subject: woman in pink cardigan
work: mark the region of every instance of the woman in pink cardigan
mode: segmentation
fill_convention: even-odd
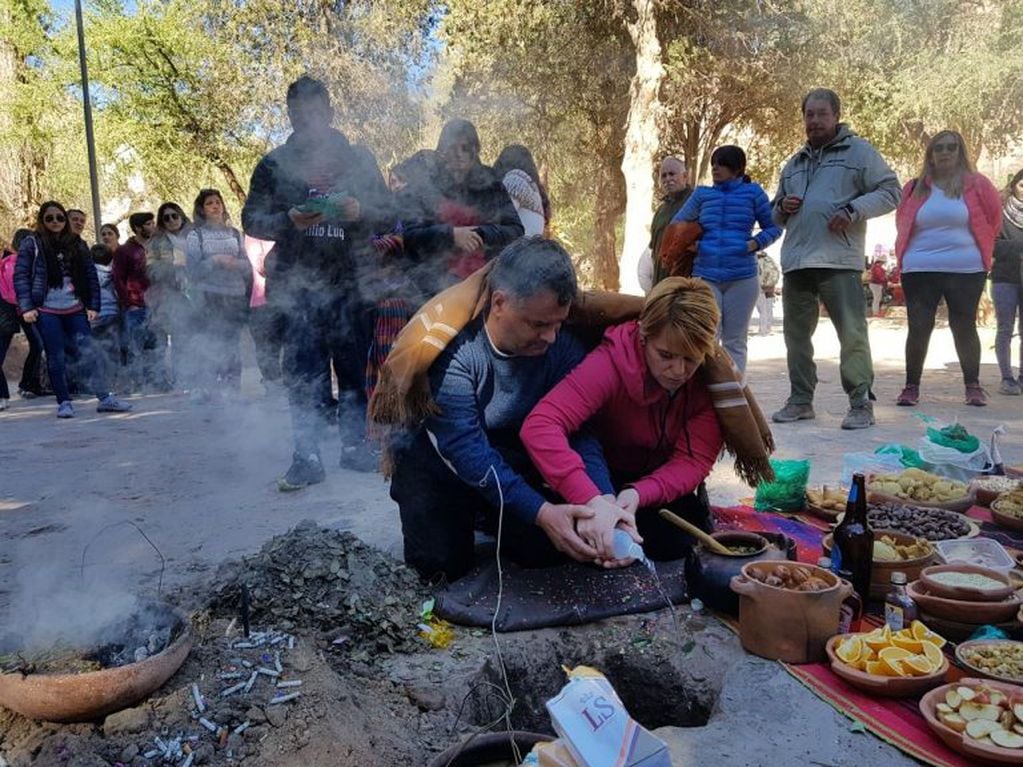
[[[906,184],[896,214],[896,252],[907,309],[908,331],[905,350],[906,366],[906,385],[896,401],[899,406],[915,406],[919,399],[919,384],[939,301],[944,298],[948,311],[949,323],[964,379],[966,405],[982,406],[988,404],[979,380],[981,348],[976,328],[977,309],[991,265],[994,241],[1001,227],[1001,207],[999,193],[989,179],[974,171],[962,135],[954,131],[941,131],[929,141],[920,175]]]
[[[604,564],[614,564],[610,541],[616,525],[628,530],[654,561],[685,557],[692,541],[655,512],[665,506],[709,531],[712,527],[703,483],[722,449],[722,436],[709,391],[698,373],[706,357],[714,352],[720,313],[712,291],[702,280],[678,277],[663,280],[649,293],[639,320],[608,328],[601,344],[539,402],[521,427],[521,439],[545,481],[568,503],[588,504],[599,509],[594,518],[579,522],[578,533],[598,550]],[[615,487],[621,489],[617,497],[603,496],[586,471],[582,458],[570,447],[569,437],[584,427],[593,428],[602,445]]]

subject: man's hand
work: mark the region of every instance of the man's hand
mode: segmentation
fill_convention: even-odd
[[[594,511],[584,506],[569,504],[552,504],[548,502],[542,505],[536,517],[536,524],[543,530],[557,550],[578,561],[590,562],[597,558],[597,552],[576,533],[577,520],[585,520],[594,516]]]
[[[852,219],[846,210],[842,209],[833,215],[828,224],[828,228],[831,232],[836,233],[845,232],[852,223]]]
[[[351,222],[359,220],[361,213],[361,206],[356,198],[350,196],[343,199],[340,204],[340,208],[342,213],[342,220]]]
[[[470,253],[483,249],[483,241],[479,234],[471,227],[453,227],[453,234],[454,244],[457,249]]]
[[[634,518],[637,511],[640,499],[638,492],[632,487],[627,487],[618,494],[615,503],[621,508]]]
[[[781,202],[780,206],[783,212],[787,215],[794,215],[800,210],[802,202],[802,198],[794,195],[787,195]]]
[[[99,314],[96,310],[87,309],[86,312],[87,320],[91,323],[95,321],[98,318]]]
[[[38,318],[38,310],[33,309],[26,312],[22,315],[22,319],[27,323],[32,324],[36,322]]]
[[[293,207],[288,212],[289,217],[296,229],[304,230],[309,227],[314,226],[322,222],[324,218],[323,214],[316,212],[302,212],[297,207]]]
[[[587,503],[587,508],[591,509],[594,513],[591,518],[582,520],[577,523],[576,528],[578,535],[592,547],[597,553],[597,564],[614,559],[613,542],[613,530],[624,515],[624,510],[604,496],[596,496]]]

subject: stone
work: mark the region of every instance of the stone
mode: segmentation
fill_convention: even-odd
[[[413,685],[407,685],[405,690],[408,697],[421,711],[435,711],[444,708],[446,700],[444,693],[438,688]]]
[[[281,727],[287,719],[287,711],[284,703],[279,705],[266,707],[264,711],[268,723],[275,728]]]
[[[131,743],[121,751],[119,759],[125,763],[130,763],[139,754],[140,750],[138,746],[134,743]]]
[[[138,707],[123,710],[107,716],[103,724],[103,732],[107,737],[119,734],[140,732],[148,726],[150,714],[148,708]]]
[[[254,725],[264,723],[267,721],[266,715],[262,708],[255,706],[251,706],[245,713],[244,719],[249,721]]]

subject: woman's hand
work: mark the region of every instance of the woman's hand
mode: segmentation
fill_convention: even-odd
[[[86,312],[87,319],[90,323],[95,322],[99,315],[98,311],[87,309]]]
[[[758,245],[754,239],[747,240],[747,251],[752,254],[758,250]]]
[[[33,309],[24,313],[21,318],[27,323],[32,324],[36,322],[38,318],[38,310]]]
[[[637,511],[640,498],[638,492],[632,487],[626,487],[620,492],[614,502],[634,518]]]
[[[483,249],[483,241],[479,234],[472,227],[454,227],[452,232],[455,247],[460,250],[471,253]]]
[[[579,536],[597,551],[596,564],[604,564],[616,561],[613,548],[613,535],[615,528],[620,526],[630,532],[636,528],[634,515],[621,508],[607,496],[596,496],[587,503],[587,507],[595,512],[591,518],[579,521],[576,526]]]

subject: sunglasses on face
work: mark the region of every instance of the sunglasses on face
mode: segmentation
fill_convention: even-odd
[[[59,223],[64,223],[66,220],[66,216],[59,214],[46,214],[43,219],[45,223],[50,223],[54,222]]]
[[[165,222],[179,220],[180,217],[178,213],[174,212],[168,212],[163,215],[162,220]]]
[[[937,143],[933,144],[933,152],[938,153],[943,152],[952,153],[957,151],[959,147],[958,141],[951,141],[953,142]]]

